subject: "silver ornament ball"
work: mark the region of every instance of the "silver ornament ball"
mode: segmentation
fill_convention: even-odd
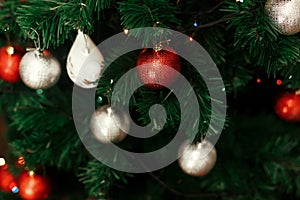
[[[185,173],[190,175],[193,176],[203,176],[209,173],[215,165],[217,157],[216,149],[214,147],[209,141],[205,140],[200,143],[195,144],[191,144],[187,142],[183,144],[180,148],[179,153],[181,156],[178,161],[181,168]]]
[[[269,15],[269,17],[274,25],[278,30],[281,34],[288,35],[292,35],[297,33],[300,32],[300,1],[298,0],[268,0],[265,5],[265,12],[268,17]]]
[[[45,53],[41,53],[41,52],[37,50],[35,51],[31,51],[26,53],[22,58],[20,62],[20,76],[25,85],[33,89],[46,89],[51,87],[57,83],[60,77],[61,73],[61,68],[60,64],[57,59],[50,54],[50,52]]]
[[[129,130],[130,123],[129,116],[127,116],[124,112],[117,110],[112,109],[112,107],[108,105],[106,105],[97,109],[93,114],[91,118],[90,125],[91,130],[95,137],[95,138],[101,142],[106,143],[114,142],[114,143],[122,141],[126,136]]]

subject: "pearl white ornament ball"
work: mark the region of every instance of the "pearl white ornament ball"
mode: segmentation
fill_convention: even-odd
[[[122,141],[126,136],[129,130],[130,123],[129,116],[127,116],[124,112],[115,110],[110,106],[108,104],[97,109],[93,114],[91,118],[90,125],[91,130],[95,137],[95,138],[101,142],[106,143],[114,142],[114,143]]]
[[[33,51],[30,51],[25,54],[22,58],[20,62],[20,66],[19,68],[20,72],[20,76],[24,84],[30,88],[35,89],[46,89],[51,87],[57,83],[60,77],[61,73],[61,68],[60,64],[56,58],[52,56],[52,54],[48,51],[41,52],[37,50]]]
[[[216,150],[212,144],[208,141],[204,139],[201,143],[193,144],[191,144],[187,142],[182,145],[179,151],[179,155],[183,155],[179,158],[179,165],[184,172],[192,176],[203,176],[207,174],[211,171],[214,166],[216,162],[217,156]]]
[[[292,35],[297,33],[300,32],[300,1],[298,0],[268,0],[265,5],[265,10],[266,14],[271,20],[274,25],[278,30],[281,34],[288,35]]]

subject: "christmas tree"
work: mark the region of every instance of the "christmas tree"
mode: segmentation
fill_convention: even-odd
[[[0,138],[0,199],[50,200],[133,199],[222,199],[227,200],[262,199],[300,199],[300,151],[299,147],[300,95],[300,0],[214,0],[190,1],[170,0],[126,0],[122,1],[102,0],[2,0],[0,4]]]

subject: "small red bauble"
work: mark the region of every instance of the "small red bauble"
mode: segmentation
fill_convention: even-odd
[[[278,116],[284,120],[292,122],[300,122],[300,95],[299,95],[295,93],[285,93],[278,98],[275,107],[275,111]]]
[[[6,192],[14,192],[14,194],[17,189],[17,184],[15,179],[13,175],[6,169],[2,169],[4,168],[0,169],[0,187],[1,191]]]
[[[19,195],[25,200],[40,200],[47,199],[49,195],[50,191],[49,181],[46,177],[39,175],[38,175],[31,171],[24,170],[19,176],[18,181],[19,191]]]
[[[177,78],[178,74],[174,70],[180,71],[180,62],[179,57],[173,49],[168,47],[157,51],[153,49],[144,49],[139,55],[137,62],[137,69],[140,80],[149,87],[155,89],[160,89],[164,86],[169,86]]]
[[[19,69],[20,59],[21,61],[22,56],[25,52],[23,48],[18,46],[5,46],[0,49],[0,78],[7,82],[14,83],[19,81],[20,80]]]

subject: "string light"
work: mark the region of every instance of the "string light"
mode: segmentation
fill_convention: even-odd
[[[259,78],[257,78],[256,82],[259,83],[261,83],[261,79]]]
[[[37,88],[36,93],[39,95],[43,94],[43,89],[38,89]]]
[[[190,35],[189,39],[192,43],[193,39]]]
[[[13,186],[11,190],[13,194],[14,193],[15,194],[19,192],[19,188],[17,186]]]
[[[97,101],[97,103],[102,103],[103,102],[103,98],[100,96],[98,96]]]
[[[281,85],[282,84],[282,80],[278,79],[276,82],[277,85]]]
[[[197,21],[194,21],[194,25],[193,23],[194,27],[198,27],[198,25]]]
[[[129,30],[128,29],[124,29],[124,34],[126,34],[126,36],[129,32]]]

